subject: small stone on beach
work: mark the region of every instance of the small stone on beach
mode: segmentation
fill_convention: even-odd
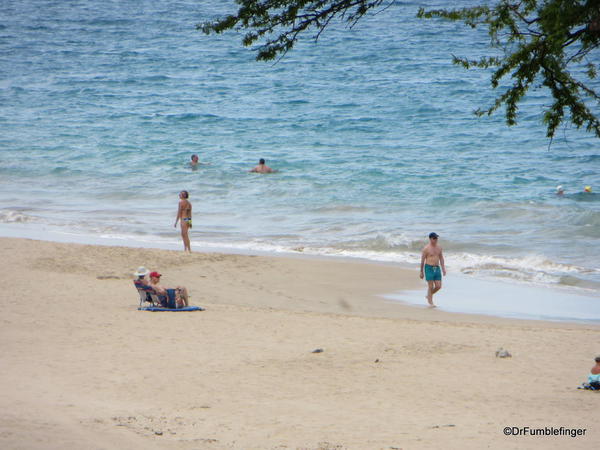
[[[497,358],[507,358],[512,357],[511,353],[501,347],[501,348],[498,349],[495,354]]]
[[[313,349],[312,353],[322,353],[324,350],[322,348],[318,348],[314,350]]]

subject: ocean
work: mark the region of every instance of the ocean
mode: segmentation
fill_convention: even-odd
[[[472,111],[490,105],[497,94],[489,86],[489,70],[467,71],[451,64],[452,54],[473,57],[490,53],[487,34],[456,23],[416,19],[418,7],[444,7],[444,1],[398,1],[381,13],[367,17],[350,30],[336,23],[315,44],[308,37],[277,63],[256,62],[253,50],[242,47],[239,33],[205,36],[194,25],[235,10],[234,1],[93,1],[25,0],[1,3],[0,38],[0,235],[165,248],[182,248],[178,231],[173,226],[180,189],[189,191],[194,213],[192,249],[320,255],[368,259],[415,266],[430,231],[439,233],[449,272],[478,279],[557,288],[600,297],[600,140],[567,124],[559,130],[551,146],[541,121],[542,107],[551,101],[543,87],[534,88],[520,107],[518,126],[506,127],[502,114],[479,118]],[[263,157],[278,173],[267,176],[247,173]],[[206,164],[193,171],[187,164],[194,153]],[[557,184],[565,187],[565,197],[554,195]],[[465,0],[452,5],[475,5],[475,1]],[[581,193],[588,184],[596,193]]]

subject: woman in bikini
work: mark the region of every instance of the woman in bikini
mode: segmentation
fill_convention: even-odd
[[[192,228],[192,206],[188,199],[190,194],[186,191],[181,191],[179,195],[180,200],[179,203],[177,215],[174,227],[177,227],[178,222],[181,220],[181,233],[184,245],[184,251],[188,251],[191,252],[190,242],[188,234],[189,229]]]

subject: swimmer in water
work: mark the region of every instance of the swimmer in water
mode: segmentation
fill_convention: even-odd
[[[194,154],[191,157],[191,161],[189,162],[189,166],[193,169],[195,170],[196,169],[200,166],[206,166],[211,164],[209,163],[203,163],[199,162],[199,158],[198,155]]]
[[[561,196],[565,195],[564,194],[564,190],[562,185],[558,185],[556,189],[556,195]]]
[[[178,210],[174,227],[177,227],[178,222],[181,221],[181,232],[182,238],[184,245],[184,251],[188,251],[191,252],[190,241],[188,233],[190,228],[192,228],[192,204],[188,201],[189,195],[188,191],[181,191],[179,195],[180,201],[179,200]]]
[[[265,164],[265,159],[261,158],[258,165],[253,168],[250,172],[251,173],[260,173],[264,174],[269,173],[274,173],[275,171],[271,168]]]
[[[584,192],[587,193],[592,193],[592,187],[590,186],[585,186],[584,188]]]

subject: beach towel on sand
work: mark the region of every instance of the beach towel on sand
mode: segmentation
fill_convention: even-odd
[[[577,389],[589,390],[596,391],[600,391],[600,382],[585,383],[585,382]]]
[[[197,306],[189,306],[181,308],[176,309],[172,308],[158,307],[153,306],[151,307],[139,307],[138,310],[147,311],[157,312],[168,311],[175,312],[198,311],[204,311],[204,308]]]

